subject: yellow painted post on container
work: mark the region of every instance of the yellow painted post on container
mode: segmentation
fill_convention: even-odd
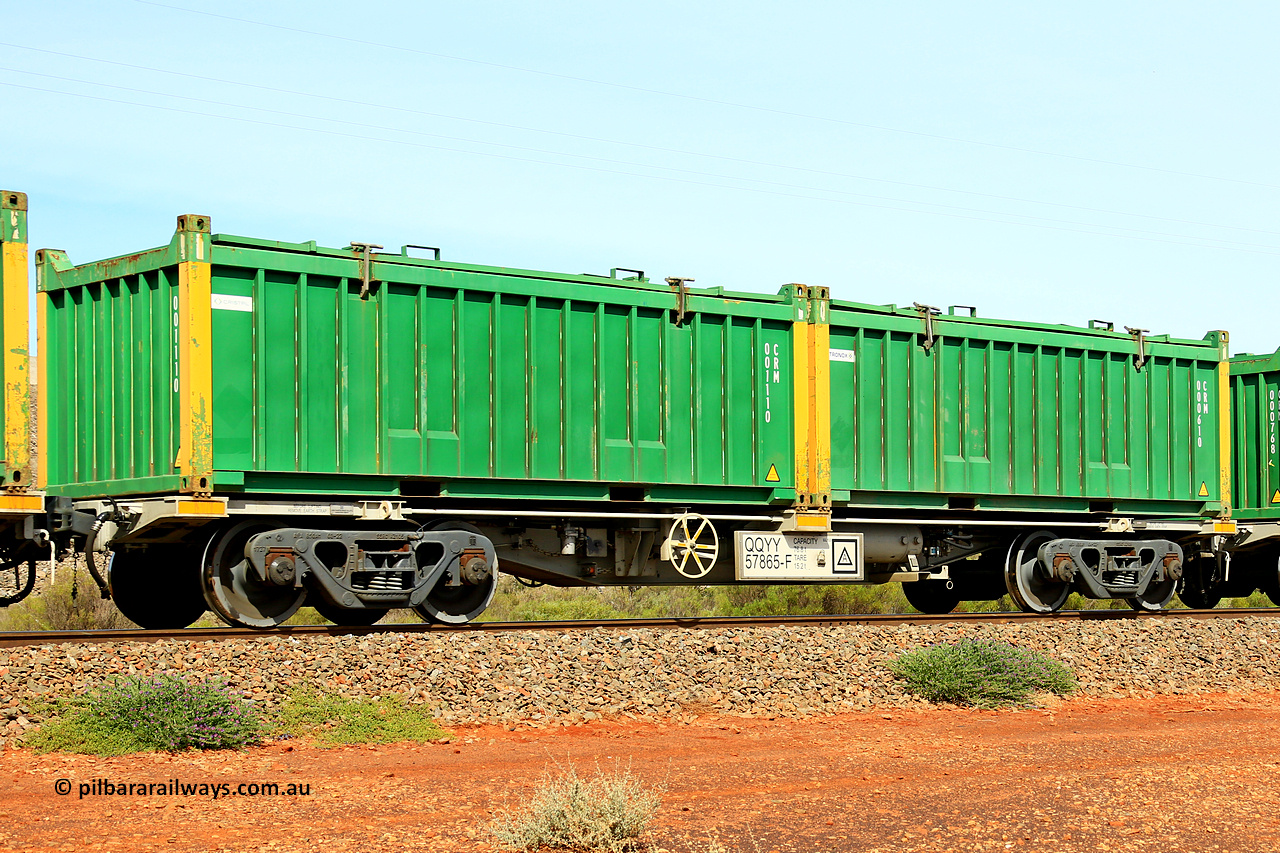
[[[810,321],[811,420],[812,436],[809,454],[809,488],[812,506],[829,507],[831,486],[831,413],[830,346],[830,300],[828,287],[810,288]]]
[[[796,301],[797,312],[792,325],[793,343],[794,419],[796,506],[808,507],[811,500],[809,477],[810,446],[812,438],[811,421],[812,414],[811,397],[811,368],[812,350],[810,335],[808,288],[801,284],[794,284],[794,297]]]
[[[1231,410],[1232,405],[1228,347],[1229,335],[1226,331],[1219,331],[1218,400],[1219,428],[1219,487],[1222,518],[1230,518],[1232,511],[1231,474],[1232,453]]]
[[[177,324],[176,338],[178,354],[180,444],[175,466],[183,479],[183,491],[198,494],[209,494],[213,487],[212,418],[212,283],[210,221],[207,216],[185,215],[178,217],[177,240],[179,250]]]
[[[24,491],[31,486],[30,445],[30,392],[28,347],[29,335],[29,279],[28,266],[27,199],[25,194],[14,191],[0,191],[0,298],[3,302],[0,332],[3,348],[0,364],[4,397],[3,467],[0,477],[7,492]]]

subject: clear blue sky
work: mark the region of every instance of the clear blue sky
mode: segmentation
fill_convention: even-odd
[[[178,213],[210,214],[216,231],[275,239],[439,245],[448,259],[576,272],[622,266],[695,277],[697,285],[771,292],[791,280],[830,287],[835,298],[886,303],[976,304],[981,315],[1082,325],[1093,317],[1193,339],[1216,327],[1232,331],[1234,352],[1275,350],[1280,258],[1279,4],[1159,2],[969,3],[459,3],[44,0],[5,4],[0,67],[0,186],[30,193],[32,245],[64,248],[78,263],[166,243]]]

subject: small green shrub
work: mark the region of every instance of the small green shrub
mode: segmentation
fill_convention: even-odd
[[[1129,611],[1133,609],[1124,599],[1089,599],[1078,593],[1072,592],[1061,609],[1066,611],[1115,610]],[[1177,601],[1176,597],[1170,602],[1170,606],[1174,606]]]
[[[909,611],[900,583],[868,586],[858,585],[740,585],[716,588],[714,610],[715,615],[750,616],[845,614],[873,614]]]
[[[510,849],[528,851],[546,847],[576,851],[602,851],[606,853],[620,853],[639,849],[638,839],[661,806],[661,789],[648,787],[628,770],[616,769],[611,773],[598,772],[593,776],[584,779],[571,765],[561,776],[555,778],[548,772],[534,797],[516,808],[499,814],[490,826],[490,830],[500,844]]]
[[[951,645],[936,645],[907,652],[889,665],[890,670],[905,682],[909,691],[930,701],[973,705],[982,708],[1028,704],[1033,693],[1069,694],[1077,689],[1075,677],[1064,665],[1041,654],[998,641],[964,640]]]
[[[119,755],[141,751],[181,751],[185,750],[239,748],[261,740],[262,721],[248,703],[219,682],[189,682],[180,677],[168,674],[149,678],[120,678],[80,698],[54,705],[54,717],[26,739],[26,744],[40,752],[56,751],[100,755]]]
[[[493,602],[479,621],[533,621],[575,619],[594,619],[681,616],[704,616],[712,614],[714,593],[709,588],[689,586],[649,587],[573,587],[565,588],[550,586],[527,587],[520,585],[512,576],[502,575],[499,580],[498,590]]]
[[[1275,606],[1264,592],[1257,590],[1246,597],[1229,599],[1223,599],[1221,606],[1231,608],[1266,608]],[[1174,601],[1177,601],[1176,595]]]
[[[445,733],[429,715],[426,706],[408,704],[401,697],[392,695],[376,699],[354,699],[334,694],[322,694],[312,689],[297,691],[290,696],[280,711],[279,724],[283,731],[295,735],[312,737],[321,742],[333,745],[435,740]]]
[[[626,618],[626,615],[616,610],[604,601],[583,596],[576,599],[555,601],[529,602],[512,609],[509,621],[552,621],[575,620],[614,619]]]
[[[519,585],[513,577],[500,576],[497,594],[480,621],[528,621],[574,619],[797,615],[804,614],[846,614],[903,612],[909,609],[899,584],[869,585],[765,585],[620,587],[609,586],[590,588],[541,586],[532,588]],[[388,621],[397,621],[395,614]]]
[[[57,582],[41,592],[36,592],[27,598],[0,611],[0,630],[13,631],[105,630],[137,627],[120,613],[112,601],[103,599],[84,565],[82,556],[77,556],[78,566],[71,561],[64,561],[57,570]]]
[[[961,601],[953,612],[964,613],[1009,612],[1017,611],[1017,607],[1008,595],[997,599],[982,601]]]

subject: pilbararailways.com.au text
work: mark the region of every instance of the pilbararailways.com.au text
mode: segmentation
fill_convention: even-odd
[[[239,782],[187,782],[174,778],[159,782],[117,781],[106,778],[99,778],[73,783],[71,779],[60,778],[55,781],[55,794],[66,796],[76,791],[80,800],[89,797],[203,797],[214,799],[236,796],[266,797],[294,796],[311,796],[311,783]]]

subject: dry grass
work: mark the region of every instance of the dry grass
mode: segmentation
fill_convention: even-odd
[[[499,814],[489,829],[502,846],[512,850],[528,851],[551,848],[590,853],[624,853],[640,849],[639,839],[661,805],[662,787],[647,786],[627,768],[616,767],[612,772],[599,771],[589,777],[582,777],[571,764],[557,776],[546,773],[536,793],[529,800]]]

